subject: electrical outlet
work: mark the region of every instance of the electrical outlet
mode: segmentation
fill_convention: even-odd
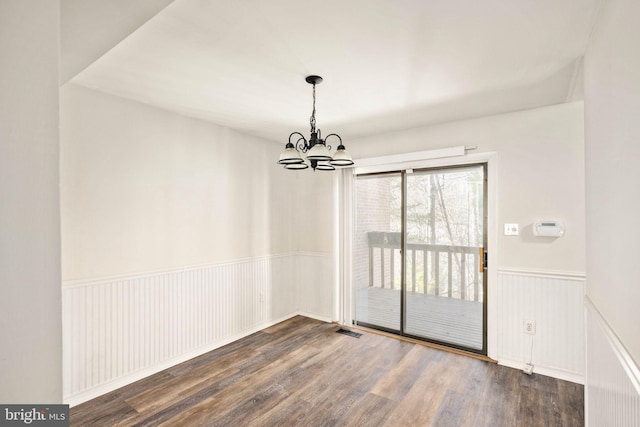
[[[524,320],[523,323],[523,332],[528,334],[535,335],[536,331],[536,322],[532,320]]]

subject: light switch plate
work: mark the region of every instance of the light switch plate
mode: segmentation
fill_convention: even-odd
[[[507,236],[517,236],[519,233],[519,228],[518,224],[504,224],[504,235]]]

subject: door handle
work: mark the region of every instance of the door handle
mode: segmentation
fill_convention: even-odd
[[[483,247],[480,247],[479,250],[479,261],[480,259],[479,266],[479,272],[482,273],[483,273],[486,266],[486,255],[485,251]]]

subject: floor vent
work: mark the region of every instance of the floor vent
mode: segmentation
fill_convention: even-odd
[[[350,336],[355,338],[359,338],[364,334],[355,332],[340,328],[335,332],[342,334]]]

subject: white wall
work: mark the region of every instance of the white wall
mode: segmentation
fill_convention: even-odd
[[[637,18],[640,14],[640,3],[634,0],[612,0],[604,3],[585,58],[585,125],[586,131],[587,217],[588,296],[627,348],[637,363],[640,363],[640,309],[640,279],[633,272],[638,262],[638,244],[640,240],[640,228],[636,222],[640,212],[640,99],[640,50],[638,44],[640,33]]]
[[[320,171],[313,171],[309,168],[298,172],[289,171],[289,178],[296,183],[295,203],[291,215],[295,217],[295,243],[297,250],[305,252],[317,252],[330,253],[333,249],[334,230],[335,222],[333,216],[334,205],[333,182],[336,172]]]
[[[63,277],[65,281],[153,271],[170,268],[208,264],[289,252],[295,249],[292,237],[293,177],[275,163],[281,148],[276,144],[238,133],[232,130],[77,86],[69,83],[64,87],[61,97],[61,192],[63,263]]]
[[[603,2],[585,57],[585,121],[587,240],[588,279],[586,304],[587,334],[586,422],[590,426],[604,425],[634,426],[640,424],[640,309],[640,280],[635,273],[635,267],[638,263],[638,243],[640,239],[640,229],[636,223],[640,210],[640,128],[638,122],[640,114],[640,52],[638,45],[640,34],[637,18],[640,14],[640,3],[635,0],[611,0]]]
[[[585,238],[584,189],[583,102],[566,104],[422,128],[418,128],[351,141],[348,147],[355,158],[371,157],[464,145],[478,147],[474,152],[496,152],[498,159],[498,181],[497,222],[500,229],[504,223],[519,223],[521,230],[520,236],[508,237],[499,233],[497,266],[502,269],[515,269],[585,273]],[[537,219],[557,219],[566,222],[566,235],[561,239],[533,238],[531,224]],[[495,252],[490,259],[496,266]]]
[[[58,132],[58,61],[59,1],[6,0],[0,4],[0,154],[0,403],[60,403],[62,399],[62,359],[60,289],[60,240],[58,174],[59,137]]]
[[[297,279],[299,290],[299,309],[303,314],[327,321],[337,320],[334,316],[334,304],[335,284],[334,273],[335,265],[334,254],[335,236],[337,224],[335,214],[334,180],[336,179],[336,172],[319,171],[313,172],[310,168],[298,172],[288,171],[290,180],[295,181],[295,201],[291,214],[294,226],[294,246],[299,253]]]
[[[61,182],[64,368],[64,399],[74,405],[239,338],[300,312],[322,318],[330,318],[330,284],[330,258],[324,236],[312,228],[317,219],[331,223],[331,218],[322,219],[314,205],[330,200],[319,176],[300,175],[300,181],[318,182],[322,196],[299,197],[298,175],[275,164],[282,146],[222,127],[68,83],[61,92]]]

